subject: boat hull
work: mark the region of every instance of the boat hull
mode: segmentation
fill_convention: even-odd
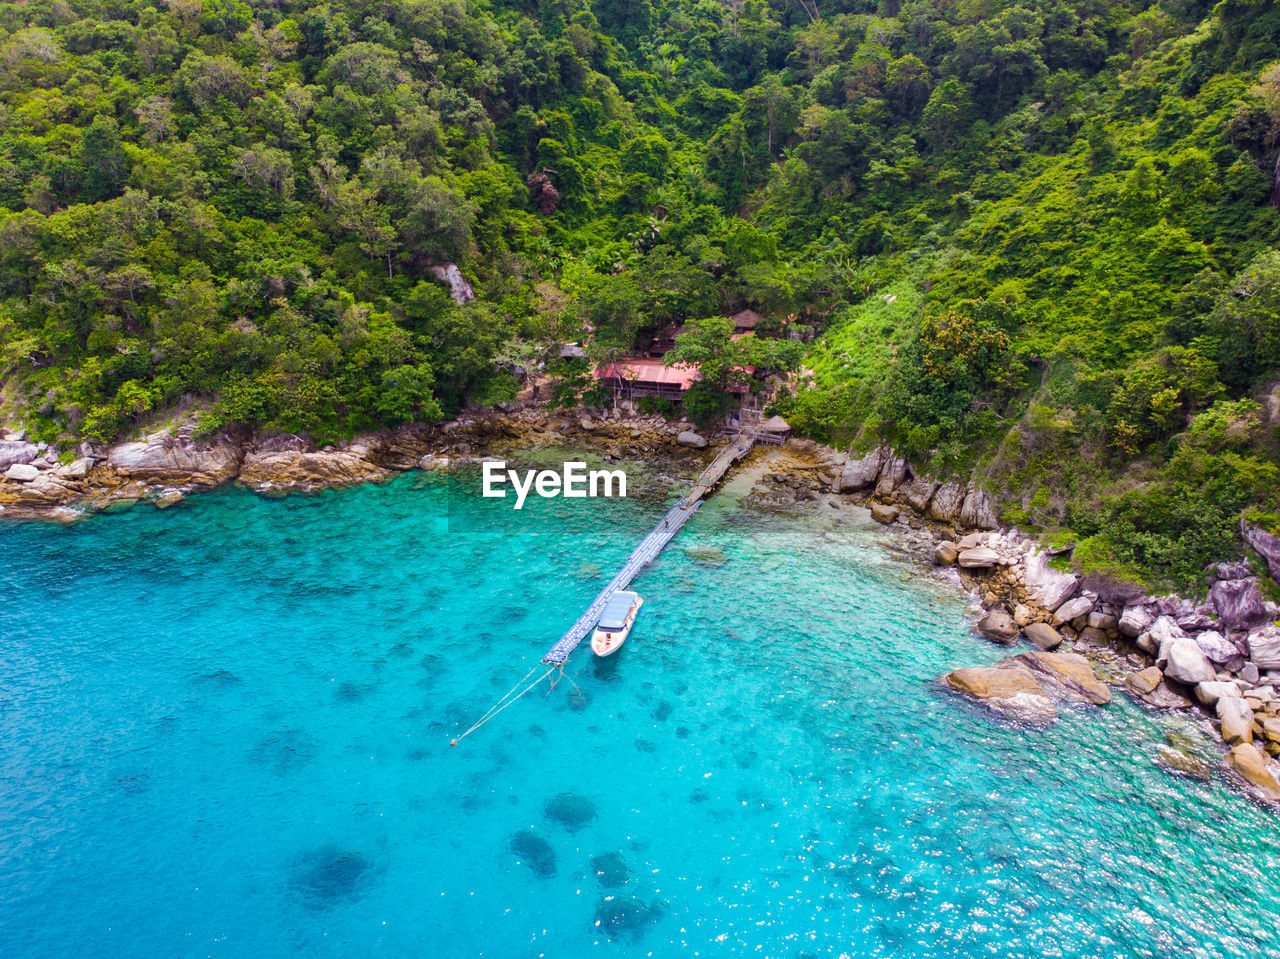
[[[625,642],[634,624],[636,616],[643,603],[642,599],[637,596],[636,601],[622,628],[618,630],[605,630],[598,628],[593,632],[590,645],[593,652],[597,657],[605,658],[614,654]]]

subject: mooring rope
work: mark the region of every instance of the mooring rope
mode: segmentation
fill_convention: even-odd
[[[512,695],[537,669],[542,664],[537,664],[514,686],[500,699],[475,723],[463,733],[451,741],[450,746],[456,746],[464,738],[495,717],[546,679],[555,671],[555,667],[550,668],[541,676],[534,680],[516,695]]]

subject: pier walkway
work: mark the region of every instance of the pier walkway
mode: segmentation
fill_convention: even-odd
[[[561,667],[572,652],[595,626],[609,600],[615,592],[626,588],[645,566],[657,556],[696,511],[705,497],[720,481],[732,465],[747,455],[757,440],[755,432],[743,432],[732,438],[700,476],[689,493],[667,512],[662,521],[656,525],[632,552],[624,565],[567,632],[548,651],[540,662],[553,667]]]

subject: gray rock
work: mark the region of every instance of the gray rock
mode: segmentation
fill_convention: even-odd
[[[1238,680],[1242,683],[1250,687],[1256,686],[1260,680],[1260,672],[1258,666],[1252,662],[1246,662],[1241,668],[1238,673]]]
[[[683,446],[700,449],[705,448],[708,444],[707,439],[695,431],[691,430],[687,430],[680,433],[677,437],[677,442]]]
[[[1214,631],[1205,631],[1194,636],[1195,642],[1204,652],[1210,661],[1216,664],[1224,664],[1239,660],[1243,662],[1243,654],[1238,648],[1218,632]]]
[[[1247,560],[1217,564],[1213,576],[1218,580],[1245,579],[1254,574]]]
[[[934,520],[944,523],[953,523],[958,519],[965,496],[964,488],[957,484],[942,484],[935,492],[929,507],[929,514]]]
[[[1215,583],[1210,590],[1210,602],[1215,609],[1224,627],[1231,629],[1245,630],[1266,623],[1268,619],[1256,578],[1222,580]]]
[[[1267,562],[1271,578],[1280,583],[1280,537],[1275,535],[1260,527],[1242,521],[1242,535],[1247,544]]]
[[[1192,686],[1202,682],[1212,681],[1216,680],[1216,672],[1202,650],[1189,637],[1181,636],[1173,639],[1163,648],[1164,672],[1167,677]]]
[[[108,457],[108,464],[121,475],[128,478],[169,485],[216,485],[232,478],[237,474],[240,464],[240,452],[230,445],[222,443],[207,447],[198,446],[190,441],[166,435],[155,435],[142,442],[127,443],[112,449]]]
[[[1167,646],[1176,638],[1189,638],[1187,633],[1169,616],[1162,615],[1155,620],[1147,634],[1155,647],[1158,662],[1164,659]]]
[[[899,492],[902,499],[917,512],[923,514],[927,509],[939,485],[937,482],[916,478],[903,485]]]
[[[874,495],[883,498],[888,498],[894,493],[905,478],[907,469],[906,458],[892,455],[892,450],[885,460],[881,468],[876,486]]]
[[[40,471],[33,465],[21,463],[14,463],[8,467],[4,474],[6,479],[12,482],[27,483],[32,481],[40,476]]]
[[[1053,616],[1053,623],[1059,626],[1070,622],[1091,612],[1093,608],[1093,603],[1088,597],[1080,596],[1067,601],[1057,608]]]
[[[1000,557],[995,551],[987,547],[980,546],[962,551],[958,557],[959,566],[966,568],[989,568],[998,564]]]
[[[29,464],[36,458],[39,452],[38,447],[34,444],[18,440],[0,441],[0,471],[5,471],[14,464]]]
[[[1088,619],[1088,626],[1092,628],[1108,631],[1114,630],[1118,628],[1118,619],[1113,615],[1099,611],[1094,611],[1089,614]]]
[[[851,458],[845,463],[840,475],[839,486],[840,492],[854,492],[867,488],[877,481],[886,452],[883,448],[878,447],[860,458]]]
[[[1024,583],[1028,591],[1042,607],[1051,611],[1055,610],[1065,602],[1078,594],[1080,590],[1080,580],[1075,574],[1056,570],[1049,566],[1049,554],[1039,551],[1033,551],[1027,558],[1024,567]]]
[[[1145,606],[1129,606],[1124,609],[1118,625],[1119,630],[1123,635],[1135,638],[1148,630],[1155,618]]]
[[[81,457],[69,463],[55,468],[54,472],[61,478],[72,480],[78,480],[86,478],[93,465],[93,460],[87,457]]]
[[[1250,633],[1247,640],[1249,659],[1259,670],[1271,670],[1280,669],[1280,627],[1270,624]]]
[[[1002,610],[995,610],[988,613],[978,624],[978,630],[985,637],[1003,645],[1010,645],[1017,639],[1019,632],[1017,625],[1009,615]]]
[[[989,534],[982,532],[972,532],[959,539],[958,547],[962,552],[979,546],[989,546]]]
[[[1063,642],[1063,636],[1050,625],[1045,623],[1029,623],[1022,629],[1028,641],[1040,649],[1045,650],[1053,650]]]
[[[1218,701],[1224,697],[1241,698],[1242,694],[1239,686],[1234,682],[1209,681],[1197,684],[1195,688],[1196,699],[1203,704],[1211,707],[1216,705]]]
[[[960,513],[960,521],[962,525],[982,529],[997,529],[998,523],[990,507],[987,495],[982,490],[971,490],[965,497]]]
[[[1230,745],[1251,742],[1256,728],[1253,712],[1242,698],[1234,696],[1223,696],[1216,701],[1216,712],[1221,724],[1222,738]]]

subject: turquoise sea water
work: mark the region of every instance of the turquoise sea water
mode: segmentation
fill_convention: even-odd
[[[144,507],[70,527],[0,525],[0,955],[28,957],[825,956],[1280,956],[1280,832],[1277,819],[1224,786],[1171,779],[1150,761],[1165,731],[1186,721],[1145,713],[1120,697],[1106,710],[1064,712],[1057,726],[1037,734],[993,725],[932,685],[946,668],[995,660],[1004,653],[971,634],[963,598],[893,552],[883,532],[830,509],[786,518],[749,512],[724,493],[703,510],[636,587],[647,600],[627,647],[612,661],[597,665],[584,645],[569,662],[572,683],[532,694],[453,750],[447,743],[519,677],[574,618],[662,509],[662,499],[533,501],[521,512],[475,495],[476,478],[404,476],[387,485],[270,501],[234,490],[200,496],[165,514]]]

